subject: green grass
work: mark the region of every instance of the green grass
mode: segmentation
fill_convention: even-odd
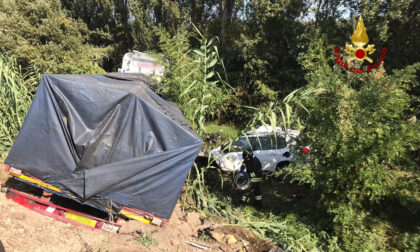
[[[231,175],[223,175],[216,169],[210,165],[203,167],[195,165],[192,170],[188,179],[186,191],[182,198],[184,203],[184,208],[191,208],[210,218],[215,218],[218,223],[223,222],[227,225],[235,225],[247,228],[251,230],[262,238],[273,242],[284,249],[291,251],[317,251],[338,250],[337,242],[335,237],[331,237],[325,232],[314,224],[310,219],[316,219],[317,217],[313,207],[317,197],[315,192],[310,192],[309,188],[305,186],[292,185],[281,182],[277,179],[272,177],[265,179],[262,188],[264,196],[264,210],[257,210],[251,205],[244,207],[239,207],[239,200],[242,194],[238,191],[232,190],[232,186]],[[300,200],[294,199],[290,196],[297,191],[305,192],[306,197]]]
[[[210,165],[204,166],[195,165],[188,179],[186,190],[182,197],[185,208],[190,208],[219,223],[244,227],[251,230],[261,238],[271,241],[287,251],[351,251],[343,245],[343,240],[330,228],[332,219],[325,211],[316,207],[321,195],[308,185],[289,184],[281,181],[273,176],[265,178],[262,187],[264,208],[259,210],[250,205],[243,207],[239,207],[241,192],[232,189],[232,175],[218,173],[220,171]],[[387,209],[388,215],[382,213],[378,216],[372,215],[368,219],[374,227],[372,232],[364,233],[363,239],[369,239],[370,251],[418,251],[418,246],[420,239],[420,233],[413,223],[418,223],[418,219],[415,214],[417,207],[408,211],[403,203],[415,206],[416,198],[409,197],[406,202],[393,202],[389,199],[384,201],[382,208]],[[305,196],[299,200],[291,196],[298,191]],[[200,238],[204,240],[209,239],[204,231]],[[355,236],[347,235],[347,238],[358,242]],[[396,205],[402,205],[398,209]]]
[[[215,122],[210,122],[206,124],[205,123],[205,128],[206,132],[203,138],[212,134],[216,134],[220,135],[220,139],[215,143],[209,143],[205,142],[203,147],[207,149],[211,149],[219,146],[224,143],[229,141],[229,140],[237,138],[241,133],[241,129],[238,129],[234,127],[236,126],[226,124],[220,125]]]
[[[157,246],[159,244],[157,240],[152,237],[150,235],[143,233],[137,238],[136,239],[137,243],[138,243],[146,247]]]
[[[212,123],[208,123],[205,125],[207,133],[219,133],[224,140],[227,141],[236,137],[240,134],[241,130],[239,129],[237,129],[234,127],[235,126],[223,124],[225,125],[220,125],[214,122],[210,122]]]

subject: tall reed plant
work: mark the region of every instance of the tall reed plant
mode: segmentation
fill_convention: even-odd
[[[204,123],[209,119],[218,119],[224,108],[224,103],[228,99],[231,88],[227,82],[224,65],[219,55],[217,46],[218,38],[216,37],[209,39],[202,35],[198,29],[193,25],[195,31],[192,36],[185,27],[181,27],[177,34],[171,37],[166,31],[157,29],[156,31],[160,37],[160,46],[166,59],[162,61],[166,68],[165,75],[162,82],[157,85],[157,92],[167,98],[173,100],[182,111],[187,119],[196,126],[197,131],[201,135],[206,131]],[[191,38],[198,39],[200,47],[194,50],[189,42]]]
[[[31,104],[39,77],[34,69],[23,71],[14,57],[5,53],[0,53],[0,155],[3,159],[8,152],[13,144],[13,142],[17,135],[26,115]]]

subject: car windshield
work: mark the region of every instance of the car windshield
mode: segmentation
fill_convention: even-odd
[[[253,149],[253,144],[255,140],[255,137],[240,137],[240,138],[231,144],[229,149],[229,143],[224,144],[222,147],[221,147],[224,152],[239,152],[244,150],[245,149]]]

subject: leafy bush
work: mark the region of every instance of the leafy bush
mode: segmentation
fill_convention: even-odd
[[[22,124],[28,110],[31,104],[32,100],[39,77],[34,69],[23,73],[21,68],[17,63],[15,58],[6,54],[0,54],[0,156],[4,157],[5,154],[9,151],[18,132]]]
[[[81,20],[77,21],[67,17],[65,13],[61,8],[61,4],[59,0],[47,0],[25,1],[20,0],[16,1],[0,1],[0,51],[6,51],[14,56],[22,66],[36,65],[42,73],[104,73],[104,70],[98,65],[107,51],[103,48],[98,48],[87,44],[89,38],[90,32],[85,24]]]
[[[366,74],[356,74],[342,71],[340,67],[331,67],[327,55],[328,51],[321,38],[312,43],[312,48],[302,61],[303,66],[308,70],[306,77],[308,84],[303,91],[312,94],[301,97],[301,101],[308,111],[301,111],[301,118],[305,118],[305,145],[311,145],[311,157],[285,170],[304,182],[311,182],[316,190],[320,192],[322,197],[319,203],[331,217],[332,228],[341,239],[342,247],[347,250],[357,250],[362,246],[368,250],[384,250],[388,247],[386,236],[387,229],[375,218],[374,213],[379,203],[388,198],[398,186],[399,171],[418,169],[415,163],[410,161],[412,151],[420,148],[420,125],[410,113],[409,81],[416,81],[412,71],[401,70],[387,76],[382,69]]]

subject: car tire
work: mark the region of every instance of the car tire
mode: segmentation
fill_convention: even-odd
[[[249,189],[251,185],[251,179],[244,174],[245,173],[240,172],[236,174],[234,178],[234,184],[237,189],[243,191]],[[239,181],[241,180],[240,179],[244,180],[241,184]]]

